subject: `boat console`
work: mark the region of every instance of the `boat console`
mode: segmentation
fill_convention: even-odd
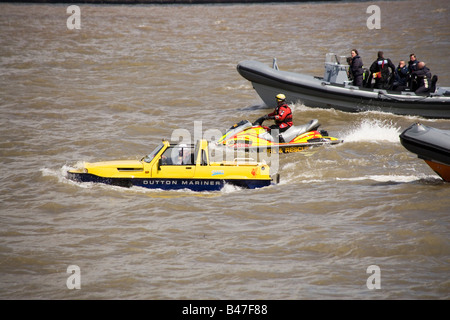
[[[347,71],[349,66],[343,63],[348,59],[344,56],[338,56],[333,53],[327,53],[325,60],[325,70],[323,80],[331,83],[344,84],[350,84],[351,81],[349,81]]]

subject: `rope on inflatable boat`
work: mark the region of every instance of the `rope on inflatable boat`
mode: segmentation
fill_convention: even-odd
[[[378,94],[379,98],[381,98],[381,96],[384,96],[390,99],[398,101],[407,102],[412,100],[407,99],[403,99],[395,97],[393,97],[381,91],[379,91]],[[415,101],[421,101],[426,99],[432,96],[430,95],[426,96],[425,96],[419,99],[415,99]]]

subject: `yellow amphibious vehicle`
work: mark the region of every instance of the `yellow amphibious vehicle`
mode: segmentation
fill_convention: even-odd
[[[72,180],[80,182],[95,182],[126,187],[136,186],[150,188],[171,190],[176,189],[190,189],[195,191],[220,190],[226,184],[230,184],[245,188],[258,188],[270,185],[272,181],[269,166],[263,163],[252,161],[226,161],[210,163],[207,140],[200,140],[194,145],[174,144],[164,140],[151,153],[145,156],[140,160],[110,161],[91,163],[84,163],[84,167],[68,171],[67,177]]]

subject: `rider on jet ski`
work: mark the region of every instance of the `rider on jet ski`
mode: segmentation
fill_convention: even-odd
[[[277,103],[277,107],[273,112],[268,114],[264,116],[264,120],[271,119],[275,120],[275,124],[269,127],[265,127],[269,132],[273,129],[278,129],[280,134],[290,128],[293,124],[293,116],[290,107],[286,104],[285,99],[286,99],[285,95],[280,93],[276,97]]]

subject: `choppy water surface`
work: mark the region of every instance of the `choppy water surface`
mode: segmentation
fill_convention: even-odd
[[[281,184],[257,190],[243,190],[227,186],[222,192],[153,191],[74,183],[65,179],[65,171],[79,161],[137,158],[147,153],[164,138],[170,138],[175,129],[194,131],[194,121],[201,121],[201,130],[224,130],[240,119],[253,120],[268,112],[249,84],[234,69],[240,60],[254,59],[270,63],[275,56],[281,69],[321,75],[326,52],[346,54],[356,46],[368,66],[381,48],[396,64],[413,52],[440,76],[439,84],[450,86],[450,48],[449,3],[445,1],[379,1],[382,30],[367,30],[367,2],[237,5],[155,6],[107,6],[81,5],[81,30],[68,30],[66,5],[22,5],[0,4],[0,109],[1,119],[0,298],[7,299],[436,299],[450,298],[449,232],[450,188],[426,164],[402,147],[397,136],[414,122],[450,130],[450,120],[431,120],[372,112],[356,114],[310,108],[299,103],[293,106],[296,125],[316,117],[330,134],[345,140],[345,144],[317,149],[312,153],[282,155],[276,167],[281,176]],[[69,265],[78,265],[81,271],[81,290],[69,290],[66,284]],[[381,289],[369,290],[366,284],[370,265],[378,265],[381,271]]]

